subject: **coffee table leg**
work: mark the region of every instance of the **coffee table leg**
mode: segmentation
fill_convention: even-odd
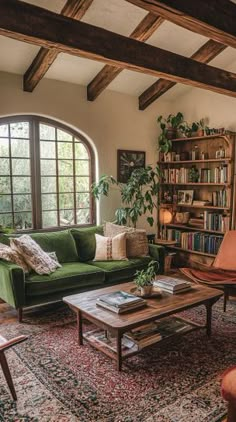
[[[82,315],[81,311],[78,310],[77,313],[77,321],[78,337],[78,343],[79,345],[83,345],[83,339],[82,322]]]
[[[213,303],[209,302],[206,305],[206,328],[207,334],[210,338],[211,334],[211,329],[212,313],[212,307]]]
[[[117,336],[117,370],[120,371],[122,370],[122,350],[121,346],[122,338],[122,333],[121,335],[118,331]]]

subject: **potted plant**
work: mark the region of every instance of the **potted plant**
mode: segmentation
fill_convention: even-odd
[[[155,276],[158,270],[158,266],[159,266],[158,262],[152,260],[148,265],[147,269],[146,270],[142,270],[136,271],[134,281],[139,291],[141,296],[149,296],[151,293]]]
[[[198,136],[204,136],[205,128],[205,123],[203,117],[198,123],[197,137]]]
[[[165,120],[161,114],[157,119],[157,123],[159,123],[160,124],[161,132],[158,138],[159,150],[159,151],[163,153],[167,153],[171,150],[172,146],[171,138],[172,139],[176,138],[177,134],[177,131],[179,127],[183,121],[183,115],[180,111],[176,115],[170,114],[169,115]]]

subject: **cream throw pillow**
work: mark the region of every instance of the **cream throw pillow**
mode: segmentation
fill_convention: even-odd
[[[10,244],[13,250],[17,251],[23,258],[30,267],[32,269],[39,274],[49,274],[53,272],[58,268],[62,266],[54,260],[45,252],[42,249],[29,235],[23,235],[18,238],[10,238]]]
[[[96,243],[96,251],[94,261],[120,260],[127,260],[126,251],[126,233],[122,233],[118,235],[112,238],[113,237],[106,237],[96,234],[95,233]]]
[[[147,235],[145,230],[139,229],[135,229],[130,227],[118,225],[113,223],[107,222],[104,225],[104,235],[109,237],[113,237],[121,233],[127,233],[126,239],[127,245],[127,254],[128,258],[138,257],[142,257],[147,256],[149,252]]]
[[[14,250],[10,247],[4,244],[0,243],[0,259],[7,260],[5,261],[11,262],[21,267],[25,273],[28,273],[29,272],[29,268],[27,264],[20,254],[16,251]]]

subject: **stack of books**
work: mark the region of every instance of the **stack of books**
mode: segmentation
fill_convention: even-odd
[[[161,278],[157,278],[159,279],[153,282],[154,286],[159,288],[163,291],[173,294],[181,293],[187,291],[192,287],[190,282],[180,279],[178,279],[166,276],[162,276]]]
[[[97,305],[114,312],[119,314],[133,310],[136,310],[146,305],[148,303],[142,298],[126,292],[124,291],[117,291],[112,293],[103,295],[98,298],[96,302]]]

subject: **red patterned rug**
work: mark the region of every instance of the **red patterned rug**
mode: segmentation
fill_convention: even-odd
[[[74,314],[62,304],[53,307],[45,308],[27,314],[24,324],[1,324],[1,334],[9,338],[17,334],[29,334],[29,340],[8,351],[7,355],[16,387],[19,402],[12,401],[4,379],[0,371],[0,421],[62,422],[75,421],[87,422],[91,421],[118,422],[219,422],[226,413],[226,406],[220,396],[220,376],[226,368],[236,364],[236,302],[229,303],[227,313],[223,313],[221,300],[213,308],[213,333],[210,341],[203,331],[198,331],[166,343],[152,346],[136,356],[125,361],[122,373],[117,373],[114,362],[86,343],[81,348],[77,344],[77,336]],[[198,322],[205,322],[205,309],[200,307],[184,314]],[[91,329],[91,325],[87,324],[87,329]]]

